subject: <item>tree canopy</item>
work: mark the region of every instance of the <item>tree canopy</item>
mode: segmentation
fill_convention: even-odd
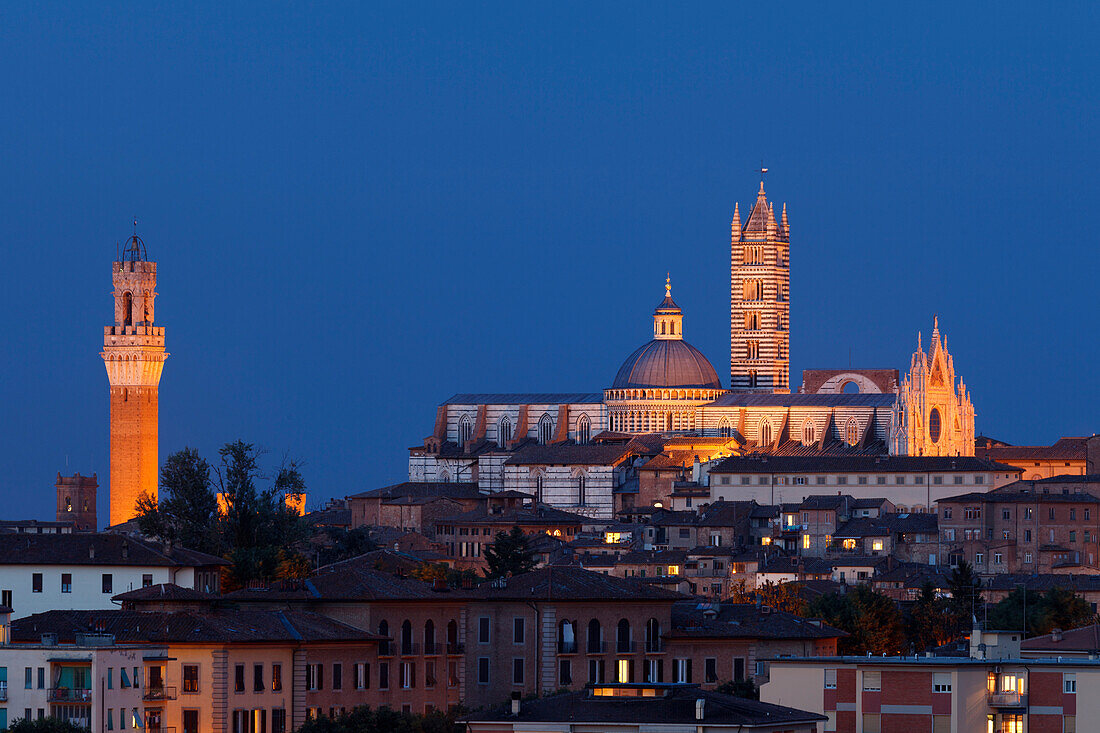
[[[806,606],[807,615],[821,618],[831,625],[848,633],[848,637],[842,637],[838,643],[838,650],[841,654],[862,655],[869,652],[875,654],[897,654],[903,652],[906,644],[902,617],[894,601],[882,594],[875,591],[867,584],[852,586],[844,593],[831,593],[816,598]]]
[[[1029,636],[1048,634],[1056,628],[1066,630],[1090,624],[1096,619],[1087,602],[1069,590],[1056,587],[1044,593],[1032,590],[1025,591],[1022,586],[1018,586],[1007,596],[988,610],[987,628],[1001,630],[1019,630]],[[1026,628],[1024,623],[1026,607]]]
[[[514,575],[530,571],[535,568],[537,561],[534,551],[531,549],[528,537],[518,526],[514,526],[509,533],[498,532],[492,544],[485,548],[485,557],[487,565],[485,572],[486,578],[493,579],[503,577],[509,574]]]
[[[32,720],[28,718],[15,719],[6,730],[10,733],[87,733],[88,729],[69,721],[54,717],[46,717]]]
[[[453,714],[445,714],[438,711],[423,715],[395,711],[387,707],[373,709],[367,706],[362,706],[333,718],[323,717],[309,719],[298,729],[297,733],[460,733],[465,727],[456,723]]]
[[[300,577],[311,570],[308,561],[294,548],[305,537],[305,529],[296,511],[287,506],[287,498],[299,501],[306,488],[297,461],[287,460],[275,469],[273,479],[266,476],[260,464],[262,452],[251,444],[238,440],[222,447],[213,467],[193,449],[186,448],[167,457],[161,472],[159,500],[145,494],[139,497],[136,508],[138,525],[143,533],[170,543],[224,557],[232,563],[223,581],[226,590],[241,587],[254,580],[271,580],[281,577]]]

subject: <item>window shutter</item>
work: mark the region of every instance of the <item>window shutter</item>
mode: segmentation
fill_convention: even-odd
[[[692,660],[689,658],[687,661],[687,667],[686,682],[690,683],[693,681],[692,672]]]

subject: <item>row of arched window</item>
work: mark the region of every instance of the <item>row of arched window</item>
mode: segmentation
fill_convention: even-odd
[[[550,443],[553,439],[553,420],[548,413],[544,413],[538,421],[537,432],[539,442],[543,444]],[[465,446],[473,437],[474,422],[468,413],[460,417],[458,428],[458,442],[460,446]],[[591,422],[587,415],[582,414],[578,419],[576,425],[576,442],[587,445],[591,438]],[[498,424],[498,437],[497,444],[503,446],[513,438],[513,426],[511,420],[508,416],[503,416]]]
[[[624,618],[616,624],[614,632],[614,645],[609,645],[605,639],[600,621],[594,618],[587,623],[584,649],[588,653],[599,653],[611,651],[619,653],[630,653],[636,651],[630,621]],[[576,621],[566,619],[559,622],[558,653],[576,653],[578,649],[578,629]],[[658,619],[651,618],[646,622],[644,642],[646,652],[661,652],[661,626]]]
[[[713,400],[719,396],[718,390],[710,389],[668,389],[641,388],[637,389],[611,389],[605,390],[605,399],[618,401],[648,399],[668,399]]]
[[[436,631],[434,622],[429,619],[425,623],[418,643],[411,621],[406,619],[402,622],[397,642],[398,652],[403,655],[422,654],[436,654],[442,652],[442,645],[436,640]],[[457,622],[453,619],[447,623],[445,640],[446,646],[446,653],[452,654],[460,653],[461,649]],[[391,636],[387,620],[381,620],[378,625],[378,634],[387,637]],[[379,653],[383,655],[393,654],[388,640],[380,642]]]

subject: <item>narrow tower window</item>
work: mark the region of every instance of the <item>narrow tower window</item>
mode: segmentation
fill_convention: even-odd
[[[133,324],[132,313],[132,296],[131,292],[127,291],[123,295],[123,325],[130,326]]]

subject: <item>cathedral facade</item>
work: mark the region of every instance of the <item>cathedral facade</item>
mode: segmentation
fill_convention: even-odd
[[[791,394],[789,360],[790,248],[786,205],[778,222],[761,183],[755,203],[743,225],[736,204],[732,224],[730,386],[724,389],[710,360],[684,339],[684,313],[671,296],[671,282],[666,278],[664,298],[653,311],[651,339],[630,354],[602,393],[458,394],[439,406],[432,436],[410,450],[409,481],[474,483],[483,491],[517,490],[578,513],[607,517],[612,503],[607,493],[626,480],[630,451],[608,450],[611,446],[634,446],[634,456],[653,455],[654,445],[690,436],[714,440],[714,455],[855,455],[974,456],[974,409],[964,384],[956,378],[953,362],[935,322],[928,354],[922,349],[920,335],[907,377],[899,384],[897,369],[811,370],[803,374],[802,390]]]

